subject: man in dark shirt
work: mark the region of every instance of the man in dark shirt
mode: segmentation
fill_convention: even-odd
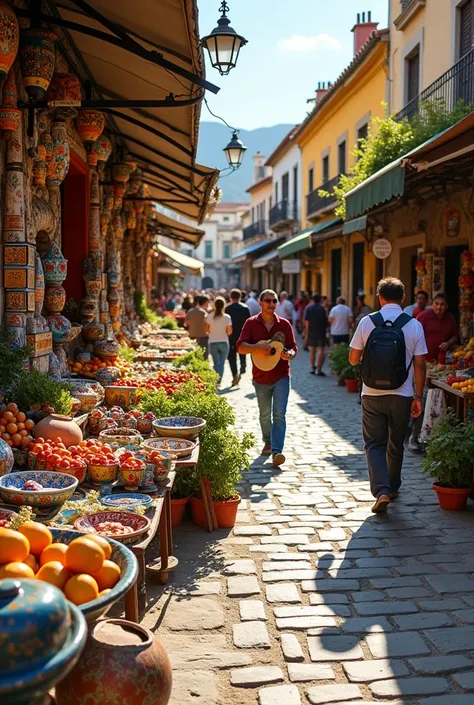
[[[229,343],[230,347],[228,357],[229,364],[233,375],[232,386],[238,385],[242,374],[246,373],[246,355],[239,355],[240,361],[240,373],[238,373],[237,364],[237,350],[236,345],[243,327],[247,319],[251,316],[249,308],[240,301],[242,292],[238,289],[232,289],[230,293],[231,302],[226,308],[226,313],[232,318],[232,333],[229,337]]]
[[[236,346],[239,354],[254,354],[268,356],[272,353],[272,346],[268,343],[276,333],[284,334],[285,348],[276,366],[268,371],[262,370],[254,364],[252,368],[253,380],[259,407],[260,422],[264,444],[262,455],[273,455],[273,466],[278,467],[286,461],[282,452],[286,433],[286,411],[290,388],[290,370],[289,361],[293,359],[297,353],[297,347],[291,323],[275,314],[278,298],[275,292],[267,289],[261,292],[259,299],[262,312],[248,319],[244,325]]]
[[[309,346],[310,358],[311,374],[319,376],[326,376],[322,369],[325,358],[326,335],[329,323],[327,313],[325,309],[321,304],[321,295],[315,294],[312,298],[314,303],[306,307],[304,314],[304,349]],[[316,353],[316,349],[318,351],[317,368],[317,373],[315,363]]]

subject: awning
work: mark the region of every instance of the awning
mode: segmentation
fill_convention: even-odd
[[[268,240],[261,241],[239,251],[232,256],[233,262],[240,262],[245,260],[248,255],[256,252],[270,245],[275,244],[275,240],[271,239],[266,239]]]
[[[173,250],[157,242],[154,247],[155,249],[177,265],[186,269],[192,274],[201,275],[203,271],[204,265],[201,261],[175,250]]]
[[[207,203],[220,172],[195,164],[199,129],[200,103],[206,88],[216,93],[216,87],[206,81],[203,55],[199,41],[197,0],[134,0],[128,3],[115,0],[95,0],[91,5],[84,0],[49,0],[44,13],[37,18],[52,27],[59,38],[69,64],[75,67],[85,85],[92,86],[91,101],[82,100],[83,107],[96,107],[105,112],[107,120],[106,132],[122,145],[143,170],[145,181],[149,184],[152,197],[170,208],[199,222],[205,218]],[[28,10],[18,9],[20,17],[29,17]],[[93,102],[110,100],[106,107]]]
[[[306,229],[301,232],[293,238],[286,242],[278,248],[279,257],[283,259],[295,253],[311,247],[313,240],[313,234],[322,233],[342,223],[342,219],[337,218],[335,219],[328,220]]]
[[[365,232],[367,225],[367,216],[362,216],[345,222],[343,228],[343,234],[346,235],[357,232]]]
[[[252,266],[255,269],[264,267],[272,260],[278,257],[279,255],[278,249],[275,249],[253,261]]]
[[[205,231],[173,219],[156,210],[151,230],[163,236],[190,244],[196,247],[200,242],[205,233]]]
[[[166,276],[182,276],[183,274],[181,270],[177,268],[171,267],[162,266],[157,268],[157,273]]]

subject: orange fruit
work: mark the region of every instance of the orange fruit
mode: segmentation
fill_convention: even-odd
[[[21,562],[27,557],[30,552],[30,545],[26,536],[17,531],[5,528],[0,528],[0,565],[12,562]]]
[[[54,561],[58,561],[64,565],[65,563],[65,555],[68,548],[68,544],[58,543],[52,543],[44,548],[40,556],[39,561],[40,567],[46,563]]]
[[[108,588],[105,589],[99,592],[99,597],[102,597],[112,592],[112,590]]]
[[[60,589],[63,590],[66,584],[71,577],[71,573],[58,561],[52,561],[42,565],[36,575],[36,579],[54,585]]]
[[[26,420],[26,415],[22,412],[17,412],[16,414],[16,418],[18,422],[25,422]]]
[[[20,446],[22,441],[22,436],[21,438],[20,434],[16,433],[17,434],[13,434],[11,437],[12,444],[16,447]]]
[[[16,424],[11,422],[12,423],[8,423],[6,430],[10,435],[16,434],[18,430],[17,426]]]
[[[25,429],[28,431],[32,430],[35,426],[34,422],[31,420],[29,419],[24,422],[25,424]]]
[[[111,560],[105,560],[100,570],[93,574],[94,579],[96,580],[100,590],[114,587],[120,578],[121,572],[119,566]]]
[[[95,542],[85,537],[81,537],[72,541],[69,545],[65,555],[65,566],[74,573],[85,573],[92,574],[97,572],[102,566],[105,559],[105,555],[103,549]]]
[[[11,578],[34,578],[35,574],[32,568],[26,564],[22,562],[10,562],[0,567],[0,579]]]
[[[25,429],[25,424],[22,422],[17,422],[17,431],[18,433]]]
[[[8,423],[14,420],[14,414],[10,411],[6,411],[5,413],[4,411],[3,417]]]
[[[52,535],[49,529],[42,523],[31,521],[27,521],[19,527],[18,531],[22,534],[27,537],[30,545],[30,553],[38,557],[46,547],[52,543]]]
[[[16,403],[10,402],[12,403],[7,404],[7,406],[6,408],[8,412],[13,412],[11,413],[16,414],[18,411],[18,407]]]
[[[28,566],[36,573],[38,569],[38,564],[36,558],[33,554],[30,553],[24,560],[23,563],[24,563]]]
[[[96,580],[91,576],[83,573],[75,575],[68,580],[64,588],[64,592],[67,598],[76,605],[79,605],[88,602],[97,598],[99,594],[98,586]]]
[[[109,560],[112,553],[112,549],[111,545],[108,540],[104,537],[98,534],[88,534],[84,537],[97,543],[103,549],[106,559]]]

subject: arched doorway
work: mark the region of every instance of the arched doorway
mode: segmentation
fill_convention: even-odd
[[[214,281],[211,277],[207,276],[206,276],[202,278],[202,282],[201,285],[202,289],[213,289],[214,287]]]

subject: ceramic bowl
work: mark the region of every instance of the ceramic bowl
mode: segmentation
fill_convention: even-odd
[[[102,403],[105,395],[104,388],[98,381],[85,378],[79,378],[75,379],[65,379],[64,381],[69,385],[74,396],[79,397],[78,393],[89,393],[94,392],[97,396],[98,402]]]
[[[105,399],[107,406],[119,406],[125,409],[127,409],[133,406],[135,402],[137,387],[119,386],[105,386]]]
[[[94,621],[101,616],[124,595],[127,593],[137,579],[138,571],[138,565],[137,560],[132,551],[121,543],[113,539],[108,539],[112,547],[112,551],[111,560],[118,564],[121,570],[121,576],[118,582],[111,590],[111,592],[90,602],[80,605],[79,608],[88,622]],[[75,539],[84,535],[84,532],[80,532],[73,530],[50,528],[53,536],[53,542],[57,542],[69,544]]]
[[[153,499],[149,495],[128,493],[115,493],[100,498],[99,502],[105,506],[116,510],[125,508],[129,509],[135,509],[140,506],[149,507],[153,504]]]
[[[142,485],[145,477],[145,465],[143,462],[143,468],[139,469],[134,469],[120,468],[120,474],[125,484],[125,489],[134,492],[137,490],[140,485]]]
[[[85,481],[87,474],[87,465],[85,462],[83,466],[77,467],[63,468],[55,467],[54,471],[59,473],[72,475],[77,479],[79,483],[83,483]]]
[[[99,484],[113,482],[117,479],[118,473],[118,463],[112,463],[114,464],[105,465],[89,464],[88,468],[89,472],[89,477],[90,481],[94,484]]]
[[[42,508],[58,507],[68,500],[74,492],[78,484],[78,479],[70,474],[46,471],[23,471],[16,473],[10,473],[0,478],[0,495],[5,502],[16,505],[27,505]],[[43,486],[44,490],[33,491],[20,489],[27,480],[33,480]]]
[[[139,432],[145,435],[147,435],[151,433],[153,428],[152,423],[153,423],[153,419],[148,419],[144,417],[139,417],[137,420],[137,428]]]
[[[184,439],[176,438],[151,438],[144,442],[143,447],[147,450],[152,451],[156,450],[165,452],[170,454],[176,458],[186,457],[190,455],[196,446],[196,442]]]
[[[200,418],[188,416],[177,416],[158,419],[153,422],[153,427],[158,436],[192,440],[196,439],[199,435],[200,431],[205,427],[206,421]]]
[[[83,392],[75,392],[76,397],[74,397],[80,401],[80,411],[84,413],[88,413],[92,411],[96,406],[98,402],[98,395],[94,392]]]
[[[99,433],[99,438],[103,443],[107,443],[121,447],[129,446],[130,445],[138,448],[143,440],[141,435],[136,429],[115,428],[107,429]]]
[[[134,532],[121,536],[115,536],[104,533],[100,533],[107,538],[114,538],[121,543],[127,544],[135,542],[145,533],[149,530],[151,523],[150,519],[142,515],[126,511],[117,511],[106,510],[84,515],[75,521],[74,526],[77,530],[89,533],[97,533],[97,525],[102,522],[119,522],[132,528]]]
[[[116,381],[121,377],[121,373],[119,369],[114,367],[107,367],[97,371],[95,374],[97,381],[104,387],[111,384]]]

